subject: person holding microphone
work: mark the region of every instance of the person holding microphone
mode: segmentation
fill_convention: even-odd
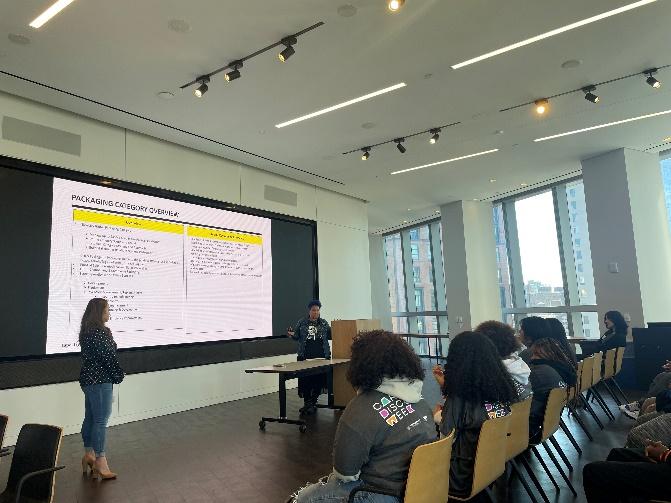
[[[327,321],[320,317],[321,301],[313,300],[308,303],[308,316],[300,319],[293,328],[289,326],[287,336],[298,341],[297,360],[301,361],[309,359],[321,358],[330,359],[331,355],[330,347],[328,342],[331,337],[331,328]],[[304,406],[299,409],[301,415],[310,415],[316,412],[316,406],[319,396],[327,389],[327,374],[317,374],[298,378],[298,394],[304,401]]]

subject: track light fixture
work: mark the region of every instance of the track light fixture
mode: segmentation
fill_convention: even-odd
[[[657,68],[653,68],[647,70],[643,72],[643,74],[648,76],[646,80],[646,83],[652,87],[658,90],[661,86],[661,82],[658,80],[653,76],[658,70]]]
[[[230,66],[233,70],[225,74],[225,80],[228,82],[238,79],[241,75],[239,69],[243,67],[243,63],[240,59],[231,63]]]
[[[399,152],[404,153],[406,152],[406,148],[405,148],[402,143],[406,140],[403,138],[398,138],[393,140],[395,143],[396,141],[396,146],[399,151]]]
[[[297,43],[298,38],[324,25],[324,22],[318,22],[293,34],[285,36],[281,40],[277,41],[238,59],[224,66],[215,69],[187,83],[180,86],[180,90],[193,86],[200,86],[201,90],[193,93],[200,98],[207,90],[207,86],[203,87],[203,83],[208,83],[213,76],[223,73],[226,81],[230,81],[238,79],[241,75],[240,70],[243,66],[243,63],[249,60],[283,45],[286,47],[278,55],[279,59],[284,62],[295,53],[294,45]],[[207,80],[203,80],[206,76]]]
[[[199,98],[201,98],[208,90],[208,85],[206,85],[210,82],[210,78],[206,76],[202,76],[197,79],[197,80],[200,84],[200,86],[194,91],[194,95]]]
[[[297,38],[293,36],[284,38],[281,42],[284,46],[285,44],[285,49],[281,51],[278,55],[278,57],[281,62],[285,62],[288,59],[295,53],[295,49],[293,47],[297,42]]]
[[[403,6],[405,2],[405,0],[387,0],[387,5],[388,9],[392,12],[398,12]]]
[[[549,103],[548,99],[542,98],[544,99],[539,99],[534,102],[535,108],[535,110],[538,115],[542,115],[545,114],[549,107]]]
[[[370,147],[366,147],[362,149],[362,154],[361,159],[364,160],[364,161],[369,159],[370,155]]]
[[[431,138],[429,139],[429,143],[431,144],[435,144],[439,140],[441,129],[439,128],[435,128],[430,130],[430,134],[432,134]]]
[[[585,94],[584,98],[588,101],[589,101],[595,104],[599,102],[600,97],[593,93],[596,89],[596,86],[590,85],[592,86],[587,86],[583,88],[582,89],[582,90]]]

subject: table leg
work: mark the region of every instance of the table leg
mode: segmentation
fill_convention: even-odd
[[[331,409],[332,408],[334,404],[333,378],[333,369],[332,365],[329,369],[327,373],[327,385],[328,401],[328,405]]]
[[[279,373],[279,400],[280,412],[279,417],[282,419],[286,419],[286,377],[284,373]]]
[[[286,383],[287,377],[285,373],[278,373],[279,383],[279,417],[275,418],[269,417],[262,417],[259,423],[259,427],[261,430],[265,430],[267,422],[273,422],[287,424],[298,425],[301,433],[304,433],[307,429],[305,422],[301,420],[293,420],[287,418],[286,405]]]

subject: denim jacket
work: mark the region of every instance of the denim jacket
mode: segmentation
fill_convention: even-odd
[[[298,347],[297,356],[299,361],[304,360],[305,358],[305,347],[308,336],[309,318],[306,317],[299,320],[295,325],[293,339],[298,341]],[[330,326],[326,320],[319,318],[317,321],[317,328],[319,337],[323,340],[324,358],[330,359],[331,357],[330,347],[328,342],[331,337],[331,330]]]

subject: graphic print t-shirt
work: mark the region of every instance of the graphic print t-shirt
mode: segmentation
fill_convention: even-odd
[[[408,403],[396,397],[376,391],[370,391],[357,396],[348,405],[339,422],[334,443],[334,467],[341,475],[352,476],[360,472],[360,479],[369,484],[400,493],[406,480],[412,454],[417,446],[436,440],[436,434],[431,408],[422,400],[416,403]]]

